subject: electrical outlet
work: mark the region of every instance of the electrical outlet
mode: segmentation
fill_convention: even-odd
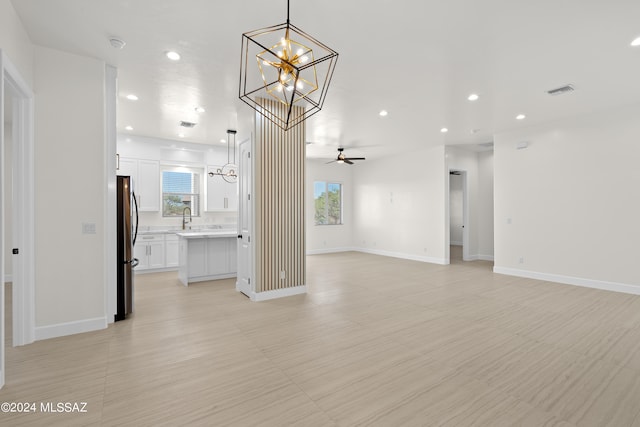
[[[82,223],[82,234],[96,234],[96,224],[94,223]]]
[[[283,280],[286,278],[286,275],[284,270],[281,270],[280,273],[280,279]]]
[[[522,257],[519,257],[519,263],[522,264],[524,263],[524,257],[520,256]]]

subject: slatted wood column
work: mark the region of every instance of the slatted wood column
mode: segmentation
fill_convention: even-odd
[[[255,196],[256,232],[254,232],[256,248],[256,292],[276,291],[305,285],[306,270],[305,221],[305,188],[305,127],[303,123],[286,132],[256,113],[255,178]],[[278,109],[283,113],[284,105],[276,101],[264,100],[263,108]]]

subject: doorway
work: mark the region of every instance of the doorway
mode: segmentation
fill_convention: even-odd
[[[467,182],[467,172],[462,170],[449,170],[449,263],[461,262],[469,259],[468,250],[468,205]]]
[[[34,287],[35,268],[34,259],[35,224],[33,163],[34,159],[33,132],[33,93],[4,52],[0,49],[0,174],[3,182],[0,188],[0,217],[2,241],[0,248],[0,277],[5,280],[5,268],[11,272],[12,340],[13,346],[28,344],[34,341],[35,312]],[[4,386],[5,372],[5,286],[0,292],[0,387]],[[5,182],[6,173],[10,177],[11,183]],[[6,218],[9,210],[11,218],[7,223]],[[10,249],[11,255],[6,254]]]

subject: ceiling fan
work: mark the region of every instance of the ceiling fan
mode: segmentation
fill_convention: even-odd
[[[363,157],[345,157],[344,152],[343,154],[344,148],[338,148],[338,154],[335,160],[326,163],[334,163],[332,162],[342,163],[353,164],[352,160],[365,160],[365,158]]]

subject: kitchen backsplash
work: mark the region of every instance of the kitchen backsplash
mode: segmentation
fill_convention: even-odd
[[[157,212],[139,212],[139,226],[141,230],[166,229],[181,229],[182,225],[182,217],[163,217]],[[237,223],[237,214],[234,212],[230,213],[224,212],[203,212],[200,217],[192,217],[191,228],[205,228],[208,226],[219,225],[225,228],[234,228]]]

